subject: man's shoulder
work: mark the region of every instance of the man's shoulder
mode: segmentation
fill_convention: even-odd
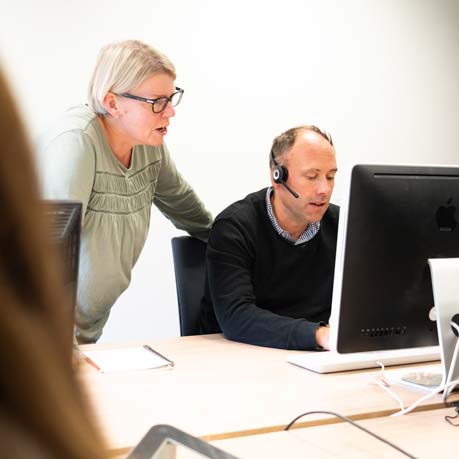
[[[244,198],[233,203],[223,210],[215,219],[211,229],[208,244],[208,256],[212,256],[218,253],[223,253],[238,260],[237,262],[245,264],[250,263],[254,256],[255,248],[259,242],[261,232],[263,232],[265,223],[264,219],[269,222],[266,210],[265,198],[267,188],[251,193]]]
[[[228,220],[241,221],[252,220],[257,215],[264,204],[266,195],[267,187],[258,191],[249,194],[245,197],[231,204],[218,214],[215,221],[222,220]]]

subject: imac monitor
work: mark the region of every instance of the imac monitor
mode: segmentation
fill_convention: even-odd
[[[63,200],[43,200],[45,214],[48,226],[48,235],[51,245],[55,246],[61,256],[64,268],[64,277],[65,287],[70,297],[72,308],[74,308],[76,303],[76,298],[78,277],[80,242],[80,236],[82,212],[82,203],[77,201]]]
[[[332,307],[330,344],[332,350],[342,353],[398,349],[438,345],[437,326],[435,320],[431,276],[428,263],[428,258],[459,258],[459,232],[457,207],[459,203],[459,167],[440,166],[357,165],[352,168],[348,201],[342,205],[339,225]]]

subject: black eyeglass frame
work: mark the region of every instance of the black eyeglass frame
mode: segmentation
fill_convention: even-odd
[[[169,102],[173,103],[172,102],[172,98],[177,95],[175,94],[180,94],[178,101],[171,106],[176,107],[180,102],[183,96],[184,91],[185,90],[175,86],[175,92],[169,97],[164,96],[153,99],[144,98],[142,97],[133,95],[129,93],[115,94],[121,97],[127,98],[144,102],[151,104],[153,114],[154,113],[159,113],[163,112],[166,108]],[[161,101],[164,101],[164,106],[159,111],[155,111],[155,104]]]

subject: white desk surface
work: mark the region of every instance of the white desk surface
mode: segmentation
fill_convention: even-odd
[[[172,370],[160,369],[122,373],[102,374],[89,365],[83,364],[79,372],[94,410],[94,415],[106,436],[110,450],[119,453],[126,452],[139,441],[152,425],[169,424],[208,441],[261,433],[279,431],[298,414],[313,410],[330,410],[357,419],[385,416],[398,410],[397,402],[371,380],[380,370],[370,370],[320,375],[287,363],[286,358],[292,351],[265,348],[228,341],[220,335],[205,335],[152,341],[148,341],[149,345],[176,363]],[[403,385],[392,387],[405,404],[409,405],[426,393]],[[318,415],[301,420],[300,426],[320,425],[331,421]],[[436,395],[422,406],[422,410],[444,407],[440,396]],[[90,345],[81,346],[82,350],[129,346]]]
[[[406,456],[356,428],[348,424],[340,424],[320,426],[273,433],[213,441],[212,444],[240,458],[261,459],[274,459],[335,458],[370,459],[368,458],[400,459]],[[444,415],[455,415],[453,408],[449,408],[409,414],[397,417],[387,417],[357,421],[361,425],[395,444],[419,459],[435,459],[456,457],[459,434],[459,427],[453,427],[444,420]]]

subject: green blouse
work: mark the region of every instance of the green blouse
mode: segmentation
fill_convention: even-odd
[[[130,283],[132,269],[136,262],[144,245],[148,232],[152,202],[179,229],[184,230],[197,237],[207,238],[213,219],[193,190],[177,170],[165,145],[155,147],[140,145],[134,147],[130,167],[124,167],[113,154],[95,114],[87,106],[78,106],[68,110],[40,140],[38,152],[38,164],[44,199],[67,199],[78,200],[83,203],[83,218],[76,314],[76,335],[81,342],[95,342],[101,335],[113,304]]]

